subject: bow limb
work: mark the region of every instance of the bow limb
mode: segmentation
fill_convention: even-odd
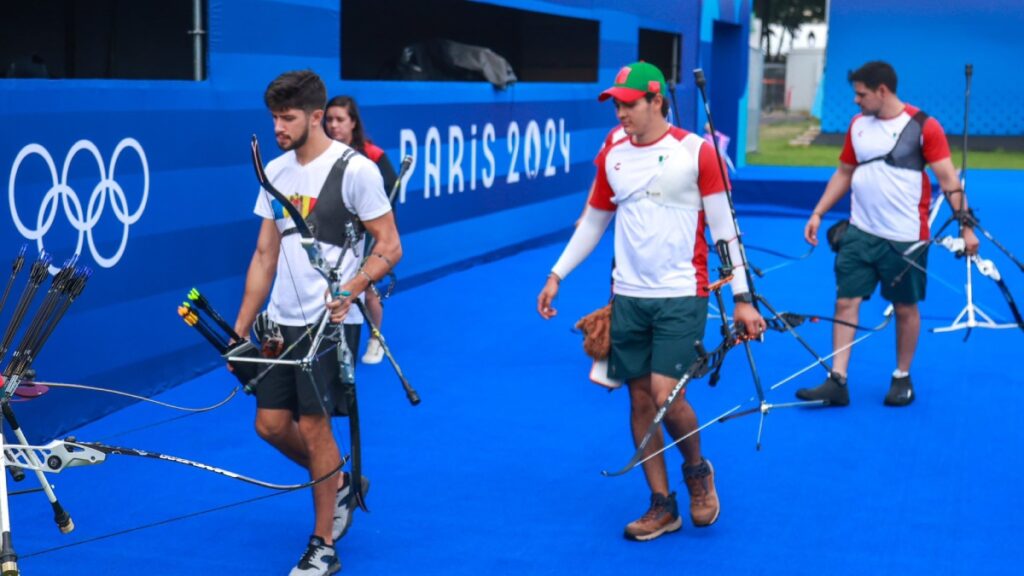
[[[253,135],[251,141],[252,158],[257,177],[264,190],[281,203],[282,207],[292,220],[302,238],[312,240],[313,236],[312,232],[308,225],[299,211],[286,196],[273,186],[266,174],[262,160],[257,136]]]
[[[251,141],[251,156],[258,181],[264,190],[282,205],[282,208],[292,221],[300,236],[300,242],[313,268],[330,282],[321,251],[311,229],[296,206],[281,192],[274,187],[265,171],[257,137],[253,135]]]
[[[710,352],[706,351],[698,341],[695,345],[697,352],[697,356],[677,383],[659,409],[628,463],[616,471],[602,471],[603,476],[609,477],[622,475],[654,456],[644,454],[650,441],[659,428],[671,406],[692,380],[702,377],[712,371],[716,373],[724,361],[727,352],[734,347],[741,338],[734,332],[730,332],[715,349]]]
[[[336,468],[318,479],[298,484],[277,484],[257,479],[228,470],[200,462],[171,455],[131,448],[113,446],[94,442],[81,442],[70,440],[55,440],[45,445],[37,446],[14,444],[5,444],[3,448],[6,456],[12,463],[24,469],[38,470],[47,473],[58,473],[67,468],[77,467],[104,463],[108,455],[117,455],[150,458],[183,465],[213,473],[246,483],[277,491],[292,491],[311,487],[335,476],[346,462],[344,458]]]

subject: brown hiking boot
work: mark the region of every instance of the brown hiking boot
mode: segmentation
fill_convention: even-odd
[[[624,536],[628,539],[638,541],[647,541],[655,539],[665,533],[680,530],[682,523],[678,510],[674,492],[666,496],[656,493],[651,494],[650,509],[639,519],[626,525]]]
[[[693,466],[683,466],[683,473],[690,497],[690,513],[693,524],[697,527],[704,527],[712,525],[717,520],[720,510],[720,506],[714,482],[714,470],[709,460],[703,458],[701,463]]]

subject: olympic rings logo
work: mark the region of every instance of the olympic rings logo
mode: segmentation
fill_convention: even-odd
[[[35,143],[24,146],[14,161],[9,178],[9,200],[11,217],[19,232],[28,240],[35,240],[41,253],[44,249],[43,238],[53,225],[60,204],[70,224],[78,233],[75,255],[81,255],[83,240],[87,240],[90,252],[94,260],[104,268],[113,267],[121,258],[127,246],[129,227],[140,219],[147,202],[149,189],[149,172],[148,163],[142,146],[134,138],[124,138],[117,145],[111,157],[108,174],[104,161],[95,144],[88,140],[78,140],[67,153],[59,179],[54,161],[47,149]],[[15,195],[15,185],[18,171],[23,161],[33,155],[37,155],[42,158],[50,172],[52,184],[42,199],[34,228],[28,227],[22,220],[16,208]],[[120,184],[115,179],[116,166],[122,152],[129,148],[135,151],[141,163],[143,174],[143,187],[141,203],[133,212],[129,212],[127,198]],[[68,173],[74,158],[83,151],[91,154],[95,160],[99,171],[99,179],[92,191],[84,210],[78,195],[68,184]],[[115,218],[124,226],[118,250],[111,256],[105,256],[98,251],[92,231],[103,216],[108,199]],[[51,265],[51,273],[56,273],[57,269]]]

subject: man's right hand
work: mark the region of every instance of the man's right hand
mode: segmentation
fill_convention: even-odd
[[[559,280],[553,272],[548,277],[544,286],[537,299],[537,310],[541,317],[547,320],[557,315],[557,310],[551,306],[555,297],[557,296],[559,289]]]
[[[818,246],[818,240],[817,236],[821,223],[821,217],[815,211],[810,217],[805,225],[804,234],[805,241],[813,246]]]

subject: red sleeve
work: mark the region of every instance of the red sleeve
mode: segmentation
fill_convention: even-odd
[[[594,162],[597,168],[597,172],[594,183],[594,190],[589,201],[589,205],[595,208],[607,211],[616,211],[616,205],[612,202],[613,192],[608,181],[605,168],[607,153],[610,148],[603,148],[596,158]]]
[[[925,122],[922,132],[922,150],[925,160],[929,164],[943,160],[951,156],[948,141],[941,125],[934,117],[929,117]]]
[[[839,157],[840,162],[847,164],[856,166],[858,163],[856,155],[853,148],[851,134],[854,122],[861,116],[857,114],[851,122],[846,134],[842,151]]]
[[[384,153],[384,150],[370,142],[366,142],[364,154],[371,160],[377,163],[381,157]]]
[[[620,130],[620,127],[616,126],[609,131],[604,139],[602,143],[601,151],[610,148],[616,141],[615,137],[616,133]],[[595,157],[594,164],[597,165],[597,157]]]
[[[726,171],[726,167],[718,165],[716,154],[712,146],[706,141],[702,142],[699,150],[698,165],[698,186],[701,196],[708,196],[725,190],[725,183],[722,176]]]

